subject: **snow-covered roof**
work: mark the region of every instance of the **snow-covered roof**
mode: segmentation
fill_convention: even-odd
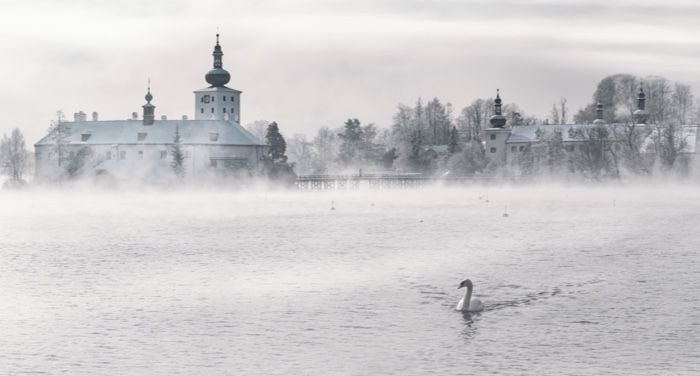
[[[511,132],[506,142],[509,143],[524,143],[536,141],[539,137],[550,138],[555,131],[561,131],[563,142],[577,142],[584,141],[585,135],[583,131],[594,126],[593,124],[541,124],[539,125],[534,125],[514,126],[510,128]],[[624,126],[624,124],[605,124],[610,132],[610,138],[614,137],[615,129]]]
[[[180,130],[181,144],[239,145],[249,146],[254,145],[265,145],[262,141],[237,123],[223,120],[155,120],[153,125],[143,125],[142,120],[117,120],[115,121],[97,121],[65,122],[60,124],[65,131],[65,143],[70,144],[84,145],[111,144],[172,144],[175,136],[176,127]],[[54,136],[49,134],[36,143],[36,146],[54,144]]]

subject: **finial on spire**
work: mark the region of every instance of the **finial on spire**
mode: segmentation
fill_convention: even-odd
[[[151,81],[149,76],[147,82],[147,93],[145,97],[145,98],[147,101],[149,105],[150,103],[153,98],[152,94],[150,92],[150,85]]]

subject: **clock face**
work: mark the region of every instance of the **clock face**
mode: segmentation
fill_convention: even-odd
[[[210,95],[205,95],[203,98],[203,102],[205,103],[209,103],[210,101]]]

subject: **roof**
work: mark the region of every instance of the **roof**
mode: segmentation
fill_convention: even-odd
[[[109,144],[172,144],[177,127],[179,130],[182,144],[196,144],[261,146],[265,145],[262,141],[237,123],[223,120],[155,120],[153,125],[143,125],[142,120],[118,120],[114,121],[99,121],[65,122],[60,124],[67,132],[66,140],[68,144],[88,145]],[[55,137],[50,133],[34,145],[38,146],[54,144]],[[84,142],[83,135],[89,135]]]
[[[241,91],[224,86],[216,87],[212,86],[197,90],[194,92],[231,92],[242,93],[242,91]]]
[[[506,143],[525,143],[535,141],[539,138],[538,134],[545,139],[551,137],[554,132],[558,130],[561,131],[563,142],[579,142],[584,141],[584,137],[580,131],[598,125],[590,124],[542,124],[538,125],[534,125],[514,126],[508,129],[511,131]],[[608,124],[604,125],[610,130],[613,130],[618,127],[624,126],[624,124]],[[611,137],[614,137],[611,131]]]

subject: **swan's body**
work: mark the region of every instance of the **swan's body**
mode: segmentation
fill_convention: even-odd
[[[482,302],[477,298],[472,299],[473,285],[471,281],[468,279],[459,284],[458,289],[466,286],[466,290],[464,295],[457,305],[456,310],[466,312],[478,312],[483,311],[484,307]]]

